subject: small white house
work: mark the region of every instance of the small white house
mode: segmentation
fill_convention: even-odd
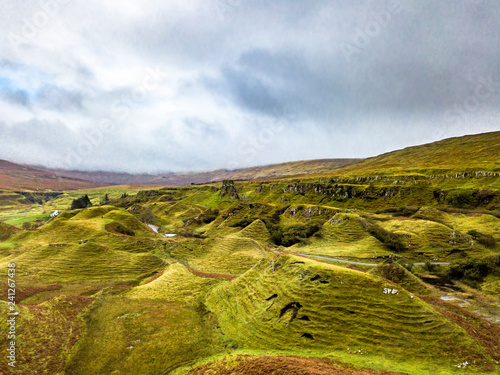
[[[53,218],[59,215],[60,215],[61,212],[57,210],[56,211],[52,211],[50,214],[50,217]]]

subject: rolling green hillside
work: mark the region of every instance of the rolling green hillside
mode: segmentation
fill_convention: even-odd
[[[15,263],[18,361],[20,374],[76,374],[284,374],[410,374],[418,375],[500,373],[500,184],[498,176],[498,133],[453,139],[391,153],[325,174],[253,181],[231,181],[182,187],[117,186],[60,192],[3,192],[0,198],[0,269]],[[5,283],[0,304],[0,329],[7,330],[8,289]],[[87,194],[93,206],[70,211],[73,200]],[[9,373],[5,363],[0,361],[0,373]],[[57,210],[62,213],[52,219],[48,213]],[[468,170],[487,172],[463,174]],[[5,334],[0,339],[6,345]]]
[[[236,281],[216,287],[210,294],[207,300],[208,307],[217,315],[223,331],[241,347],[249,349],[280,349],[301,350],[310,349],[358,351],[365,354],[383,354],[404,358],[408,357],[439,361],[461,361],[486,360],[480,347],[459,327],[453,324],[422,301],[410,293],[383,279],[360,272],[325,264],[294,256],[281,256],[263,261]]]
[[[391,152],[357,162],[334,172],[336,174],[360,175],[371,174],[384,174],[415,173],[438,173],[445,171],[450,173],[455,172],[477,171],[500,172],[500,132],[495,132],[452,138],[428,144],[406,148],[401,150]]]

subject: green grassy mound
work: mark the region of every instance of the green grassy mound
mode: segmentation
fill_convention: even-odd
[[[15,262],[18,266],[19,280],[20,285],[30,285],[36,282],[47,283],[59,282],[120,281],[131,281],[140,279],[156,271],[162,270],[166,263],[158,257],[148,254],[134,254],[110,249],[92,242],[80,244],[69,244],[41,245],[3,260],[1,266],[5,268],[7,263]]]
[[[418,219],[422,219],[432,221],[443,224],[451,228],[455,225],[453,218],[448,214],[435,208],[427,207],[422,207],[411,217]]]
[[[424,256],[431,259],[446,259],[453,255],[458,256],[463,252],[471,252],[480,248],[472,246],[470,236],[450,228],[446,225],[433,221],[418,219],[420,220],[404,219],[399,218],[382,222],[380,224],[384,229],[402,235],[406,242],[411,253]]]
[[[234,281],[218,286],[209,294],[207,305],[218,317],[222,331],[240,347],[252,349],[326,350],[361,351],[358,353],[383,354],[396,358],[420,358],[439,362],[488,360],[482,349],[463,329],[452,323],[421,300],[403,289],[379,277],[294,256],[280,256],[273,259],[262,260],[257,266]]]
[[[392,253],[385,248],[384,244],[367,232],[363,226],[359,215],[348,213],[338,213],[327,222],[323,226],[320,237],[313,237],[309,245],[294,245],[289,250],[301,253],[315,255],[322,255],[336,257],[338,256],[362,258],[374,258],[382,256],[387,256]]]
[[[112,208],[106,208],[107,213],[103,215],[94,215],[105,212],[91,209],[92,213],[86,214],[84,209],[78,214],[69,217],[63,213],[58,217],[53,219],[45,225],[36,230],[23,232],[12,237],[11,241],[20,244],[19,252],[39,246],[68,244],[72,245],[90,241],[110,249],[138,253],[150,252],[155,253],[162,247],[163,239],[138,220],[131,214],[122,209]],[[94,217],[91,219],[84,219],[89,215]]]
[[[193,363],[199,359],[223,351],[223,345],[216,330],[216,323],[211,317],[183,304],[166,302],[161,300],[139,299],[132,299],[121,297],[108,297],[98,300],[85,317],[85,321],[89,323],[82,338],[77,344],[65,370],[65,374],[137,374],[146,375],[167,374],[177,367]]]
[[[492,235],[495,239],[497,243],[497,249],[500,242],[500,218],[494,216],[489,214],[472,214],[468,215],[460,214],[454,214],[453,217],[455,224],[456,228],[462,232],[466,233],[472,230],[476,230],[482,233],[486,233]]]
[[[235,234],[235,236],[242,237],[250,238],[263,243],[266,243],[270,241],[270,235],[268,230],[266,226],[263,221],[259,219],[254,221],[249,225],[239,232]]]
[[[230,237],[211,239],[205,240],[203,244],[203,253],[198,257],[189,259],[189,264],[194,268],[201,271],[207,272],[229,274],[237,275],[245,272],[251,268],[263,258],[266,256],[266,252],[258,242],[252,239],[235,237]]]
[[[380,264],[371,270],[369,273],[374,275],[381,276],[399,285],[409,291],[421,295],[426,295],[432,293],[433,289],[432,287],[426,284],[416,276],[414,275],[399,264],[394,262],[386,263]]]
[[[99,206],[97,207],[92,207],[85,209],[79,210],[77,214],[73,217],[73,220],[87,220],[96,218],[101,217],[116,209],[115,207],[109,206]]]
[[[189,304],[194,304],[198,302],[200,298],[211,288],[222,282],[220,279],[197,277],[184,266],[178,263],[170,265],[160,277],[150,282],[132,289],[126,296],[133,299],[142,299],[163,300],[171,302],[175,302]]]

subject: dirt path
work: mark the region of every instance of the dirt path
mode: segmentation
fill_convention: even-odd
[[[296,253],[280,252],[275,252],[278,254],[288,254],[301,256],[313,258],[329,260],[348,264],[360,265],[369,266],[376,266],[381,263],[369,263],[353,261],[345,260],[326,256]],[[430,262],[430,264],[435,265],[450,265],[450,263],[448,262]],[[422,266],[426,264],[427,263],[422,262],[420,263],[408,263],[413,265]]]

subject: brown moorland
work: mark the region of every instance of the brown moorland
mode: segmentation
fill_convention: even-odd
[[[238,355],[235,357],[225,357],[222,361],[205,364],[197,367],[189,371],[187,375],[205,375],[209,374],[226,375],[244,374],[245,375],[399,375],[404,373],[381,370],[377,370],[366,368],[358,368],[352,365],[328,358],[307,358],[292,356],[283,357],[277,356],[262,356]]]

